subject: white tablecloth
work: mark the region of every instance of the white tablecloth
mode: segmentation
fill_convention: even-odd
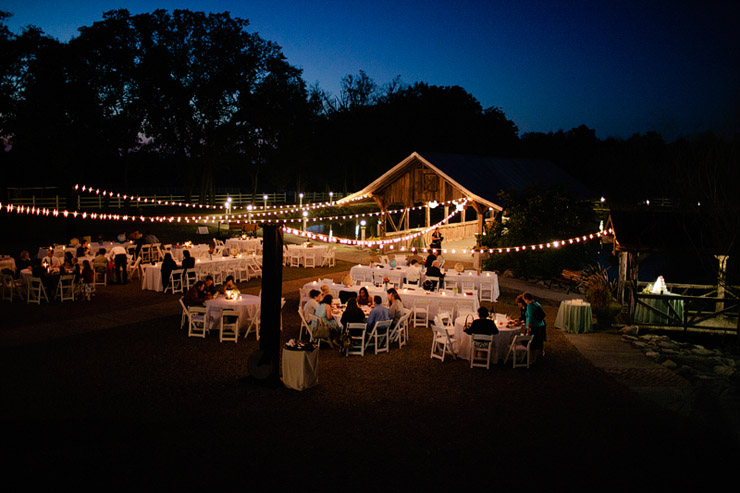
[[[161,276],[161,262],[154,264],[141,264],[143,270],[142,281],[142,290],[152,290],[162,292],[163,288]],[[196,259],[196,270],[203,270],[207,272],[211,272],[217,267],[235,267],[244,259],[239,257],[235,258],[231,257],[218,257],[211,260],[207,259]]]
[[[237,238],[230,238],[225,241],[225,248],[237,248],[243,252],[247,251],[260,252],[262,249],[262,240],[259,238],[249,238],[245,239]]]
[[[311,247],[306,247],[302,245],[287,245],[288,250],[291,254],[299,251],[300,257],[300,261],[301,265],[304,265],[304,261],[306,257],[314,257],[314,262],[317,267],[321,265],[321,261],[323,257],[327,252],[329,247],[325,246],[318,245]]]
[[[491,358],[491,363],[496,363],[499,359],[503,361],[510,345],[515,336],[521,334],[522,326],[517,326],[510,328],[506,328],[506,322],[500,322],[496,322],[499,333],[494,335],[494,351]],[[457,356],[468,361],[472,342],[472,336],[464,332],[465,317],[457,317],[455,321],[455,335]],[[476,314],[473,318],[478,318]]]
[[[205,302],[207,313],[206,312],[207,330],[218,330],[219,328],[221,314],[224,309],[231,309],[237,311],[239,315],[239,329],[246,328],[259,307],[262,299],[258,296],[245,294],[240,294],[238,299],[228,300],[225,296],[221,295]]]
[[[282,352],[282,377],[283,383],[286,387],[300,391],[315,386],[318,380],[317,376],[318,370],[317,366],[319,349],[314,349],[313,351],[291,350],[284,349]]]
[[[470,296],[459,294],[456,296],[440,293],[433,293],[419,289],[402,289],[397,290],[404,308],[411,309],[415,302],[430,302],[429,315],[432,319],[440,310],[440,304],[446,309],[448,309],[445,305],[453,306],[458,310],[465,308],[471,310],[474,314],[480,306],[476,295]],[[350,286],[345,286],[341,284],[332,283],[328,284],[329,288],[337,292],[346,291],[359,292],[360,287],[356,285]],[[380,295],[384,303],[387,303],[387,294],[383,287],[367,286],[370,296]],[[322,284],[317,281],[304,284],[304,291],[315,289],[319,290]]]
[[[401,282],[406,282],[407,273],[410,267],[400,266],[393,268],[389,266],[375,266],[373,267],[365,265],[356,265],[351,268],[350,273],[353,279],[366,280],[364,281],[373,282],[373,276],[377,276],[388,277],[401,275]]]
[[[459,273],[457,271],[448,269],[445,274],[444,281],[444,287],[449,289],[457,286],[459,290],[462,290],[463,283],[473,282],[475,291],[480,291],[480,282],[493,282],[493,298],[496,302],[500,293],[499,288],[498,275],[494,272],[485,271],[480,274],[467,272]]]
[[[199,244],[188,247],[183,246],[179,247],[173,247],[165,252],[170,252],[174,260],[181,262],[183,258],[183,252],[187,249],[190,253],[191,257],[198,258],[209,258],[209,245],[205,244]]]
[[[567,332],[572,333],[582,333],[591,332],[592,328],[592,309],[590,303],[573,300],[568,300],[561,302],[555,321],[554,326]]]
[[[16,268],[16,264],[14,258],[10,257],[6,257],[4,258],[0,258],[0,270],[5,269],[9,269],[13,271],[15,273]]]

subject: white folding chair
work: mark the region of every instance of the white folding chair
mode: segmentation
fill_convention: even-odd
[[[444,327],[436,323],[432,324],[433,336],[433,340],[430,358],[444,361],[445,355],[450,354],[455,360],[456,358],[454,343],[454,338]]]
[[[494,295],[494,282],[490,281],[480,281],[479,288],[479,300],[482,301],[495,302]]]
[[[304,267],[307,268],[315,268],[316,266],[316,261],[315,252],[306,252],[304,255]]]
[[[438,307],[438,315],[446,314],[450,321],[444,324],[446,325],[454,324],[456,313],[456,307],[457,303],[454,301],[440,301]]]
[[[422,300],[418,299],[414,301],[412,309],[413,318],[413,323],[415,327],[422,327],[426,328],[429,324],[429,313],[431,302],[428,300]]]
[[[180,328],[183,329],[186,327],[189,327],[190,314],[187,306],[184,304],[183,297],[179,297],[179,303],[182,309],[181,321]],[[187,321],[187,326],[186,324]]]
[[[309,316],[310,320],[307,320],[303,311],[299,306],[298,312],[301,324],[299,335],[299,340],[301,340],[303,336],[304,330],[306,331],[309,336],[309,340],[313,341],[313,332],[312,330],[313,316]]]
[[[459,290],[463,293],[470,292],[474,292],[476,288],[475,286],[475,282],[471,280],[461,280],[459,283]]]
[[[182,277],[183,291],[189,290],[197,281],[198,279],[198,274],[195,269],[189,269],[184,272]]]
[[[167,286],[164,290],[166,293],[169,289],[173,294],[178,293],[183,293],[183,269],[174,269],[170,275],[169,282]]]
[[[246,339],[250,333],[250,332],[255,331],[256,340],[260,340],[260,322],[261,308],[258,308],[256,312],[252,318],[245,334],[244,337]]]
[[[509,356],[512,355],[513,368],[526,366],[528,369],[530,365],[530,347],[532,339],[532,335],[517,335],[512,341],[504,361],[504,365],[508,360]]]
[[[140,257],[142,262],[145,263],[151,263],[152,259],[151,254],[151,246],[150,244],[146,244],[141,247],[139,254],[139,258]]]
[[[23,284],[21,280],[14,279],[12,275],[2,275],[0,278],[0,282],[2,285],[2,300],[7,300],[12,303],[14,294],[18,295],[19,298],[24,299]]]
[[[403,283],[403,275],[399,273],[390,273],[386,276],[389,280],[389,284],[390,284],[397,289],[401,289],[400,288]]]
[[[477,367],[484,367],[489,370],[493,346],[493,335],[473,334],[472,337],[470,353],[470,368]]]
[[[262,278],[262,270],[261,265],[258,261],[256,257],[252,257],[247,260],[247,266],[249,273],[250,278],[254,277],[255,278],[257,277]]]
[[[219,333],[219,342],[228,341],[238,342],[239,332],[239,315],[237,311],[230,309],[224,309],[221,314]]]
[[[301,259],[301,252],[296,250],[297,251],[289,250],[289,263],[290,267],[300,267]]]
[[[94,268],[94,286],[100,285],[105,286],[107,285],[107,267],[102,267]]]
[[[60,302],[69,301],[75,301],[75,279],[74,275],[61,275],[58,282],[57,287],[55,298],[59,299]]]
[[[433,290],[437,290],[439,286],[440,277],[429,276],[425,276],[424,278],[424,282],[429,281],[433,282]]]
[[[132,281],[137,274],[140,280],[143,278],[141,264],[141,257],[137,257],[133,263],[129,265],[128,270],[128,278]]]
[[[48,304],[49,300],[46,291],[41,278],[37,277],[31,277],[27,287],[27,291],[26,300],[27,304],[31,303],[35,303],[40,305],[42,297]]]
[[[378,321],[375,325],[368,339],[368,340],[373,339],[374,354],[377,354],[383,352],[389,352],[390,330],[392,320],[385,321]],[[368,343],[366,343],[365,351],[367,351]]]
[[[205,338],[207,334],[206,311],[206,307],[188,307],[189,319],[188,337],[198,337]]]
[[[352,355],[357,355],[364,356],[365,352],[365,341],[367,325],[366,323],[348,323],[345,329],[349,338],[350,343],[346,353],[347,356]]]
[[[404,309],[404,314],[400,317],[398,321],[392,328],[389,335],[389,344],[397,342],[399,345],[399,349],[403,347],[407,343],[408,331],[408,321],[411,313],[411,309]]]

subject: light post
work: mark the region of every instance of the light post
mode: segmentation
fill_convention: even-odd
[[[251,224],[252,220],[252,212],[253,208],[252,204],[249,204],[247,207],[248,212],[249,216],[249,221]]]
[[[302,208],[302,204],[304,195],[302,192],[299,195],[299,207]]]
[[[366,230],[366,222],[364,219],[360,221],[361,229],[361,241],[365,242]]]
[[[263,195],[264,205],[264,210],[267,211],[268,199],[268,195],[266,194]]]
[[[303,210],[302,214],[303,218],[303,230],[306,231],[307,227],[307,221],[308,211],[304,210]]]
[[[329,193],[330,203],[331,205],[335,205],[333,203],[333,192],[330,191]]]

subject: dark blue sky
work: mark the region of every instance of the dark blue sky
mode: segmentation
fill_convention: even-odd
[[[670,139],[678,135],[712,129],[726,134],[740,119],[740,1],[711,1],[695,2],[643,1],[443,1],[270,1],[228,0],[206,1],[71,0],[0,0],[0,9],[14,13],[8,25],[16,33],[30,23],[64,42],[77,34],[77,28],[101,19],[103,11],[126,7],[131,13],[178,8],[216,12],[230,11],[233,16],[250,19],[251,29],[281,46],[289,62],[303,69],[305,80],[337,95],[341,77],[362,69],[381,86],[399,74],[405,84],[421,81],[437,85],[460,85],[487,107],[498,106],[517,124],[521,132],[567,130],[582,124],[595,129],[599,137],[624,137],[654,129]]]

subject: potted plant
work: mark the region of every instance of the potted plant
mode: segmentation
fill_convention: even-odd
[[[580,281],[579,286],[583,291],[587,300],[591,305],[593,313],[597,319],[597,323],[600,328],[607,328],[612,326],[621,311],[621,306],[616,299],[616,293],[617,289],[615,281],[609,281],[608,274],[608,267],[605,268],[597,264],[590,266],[584,270]]]

